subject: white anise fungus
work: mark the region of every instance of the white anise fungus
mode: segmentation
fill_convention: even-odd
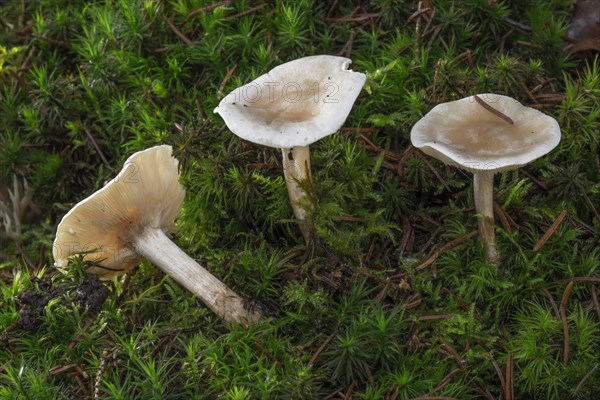
[[[559,126],[555,119],[535,109],[524,106],[514,99],[506,96],[494,94],[480,94],[451,102],[439,104],[414,125],[411,131],[411,140],[414,146],[421,149],[425,153],[448,164],[473,172],[474,176],[474,195],[476,211],[481,216],[478,223],[480,236],[483,243],[487,262],[496,266],[499,262],[499,256],[495,241],[493,206],[493,177],[495,173],[515,169],[530,162],[547,153],[559,144],[561,135]]]
[[[307,204],[307,194],[301,186],[302,181],[310,181],[310,160],[309,145],[324,137],[336,132],[343,124],[363,86],[366,78],[364,74],[348,70],[351,60],[343,57],[322,55],[306,57],[285,63],[276,67],[266,74],[228,94],[214,111],[220,114],[231,131],[238,136],[251,142],[281,149],[283,156],[283,167],[290,201],[305,240],[309,241],[313,224],[307,219],[312,210]]]
[[[69,257],[80,254],[86,259],[96,263],[89,271],[100,275],[103,280],[126,272],[142,259],[146,258],[195,295],[219,316],[228,321],[245,324],[260,319],[258,313],[246,310],[243,299],[196,262],[167,237],[175,228],[174,221],[180,213],[185,192],[179,181],[178,162],[172,155],[171,146],[161,145],[133,154],[126,162],[118,175],[101,189],[76,205],[63,218],[58,226],[53,248],[53,256],[57,267],[63,269],[67,266]]]

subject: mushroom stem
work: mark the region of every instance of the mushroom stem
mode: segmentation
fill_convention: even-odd
[[[133,249],[140,255],[146,258],[179,283],[194,294],[217,315],[228,322],[234,322],[246,325],[250,322],[257,322],[261,317],[258,312],[246,309],[244,300],[184,252],[159,229],[146,229],[134,238],[132,245]]]
[[[304,147],[282,148],[283,162],[283,167],[289,199],[295,216],[299,223],[299,226],[306,243],[308,244],[312,235],[313,226],[311,220],[314,207],[312,204],[307,202],[308,194],[302,186],[306,180],[310,183],[310,158],[309,145]]]
[[[493,173],[489,171],[474,172],[474,196],[476,212],[480,215],[478,222],[479,234],[480,238],[483,243],[485,252],[486,262],[493,265],[499,265],[499,254],[496,247],[494,222],[493,199]]]

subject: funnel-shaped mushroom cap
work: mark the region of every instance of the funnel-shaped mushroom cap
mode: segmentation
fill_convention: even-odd
[[[64,216],[58,227],[53,249],[53,255],[56,267],[65,268],[69,257],[76,254],[87,253],[85,258],[97,262],[102,266],[91,268],[89,272],[101,274],[103,278],[108,278],[125,272],[140,261],[140,257],[129,248],[130,239],[148,228],[157,228],[169,235],[175,228],[174,221],[180,213],[185,191],[179,183],[178,162],[172,155],[171,146],[161,145],[136,153],[128,158],[118,176],[98,191],[79,203]]]
[[[558,123],[551,117],[537,110],[524,106],[514,99],[509,97],[495,94],[479,94],[479,101],[473,96],[436,106],[413,126],[411,133],[411,140],[413,145],[429,155],[449,164],[473,171],[488,171],[499,172],[518,168],[547,153],[559,144],[561,135]]]
[[[245,85],[236,89],[224,98],[214,112],[219,113],[233,133],[251,142],[277,148],[290,148],[298,146],[306,146],[338,130],[346,119],[365,82],[366,75],[346,69],[352,60],[341,57],[322,55],[302,58],[277,66],[268,73]]]

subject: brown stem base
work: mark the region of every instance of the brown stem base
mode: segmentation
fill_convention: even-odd
[[[474,172],[474,196],[476,212],[479,214],[478,226],[479,230],[479,235],[484,247],[486,263],[498,266],[500,262],[500,256],[496,246],[494,221],[493,202],[493,173],[488,171]]]
[[[309,146],[297,147],[290,149],[282,148],[283,167],[289,199],[294,213],[305,241],[308,245],[312,237],[313,225],[311,220],[314,209],[312,205],[307,200],[308,195],[300,185],[307,181],[310,182],[310,159]]]

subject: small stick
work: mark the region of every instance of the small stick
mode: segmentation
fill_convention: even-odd
[[[391,278],[388,277],[384,286],[382,289],[375,298],[377,301],[382,302],[386,295],[391,285]]]
[[[350,18],[341,18],[337,19],[333,18],[326,18],[326,21],[334,23],[338,23],[342,24],[345,23],[360,22],[371,19],[380,17],[382,13],[366,13],[368,14],[363,14],[356,17],[350,16]]]
[[[506,399],[507,395],[505,392],[506,388],[506,382],[505,377],[500,368],[497,362],[492,355],[492,354],[485,350],[485,352],[493,366],[499,379],[500,383],[500,387],[505,396],[504,396]]]
[[[165,16],[163,18],[164,20],[175,34],[186,44],[188,45],[192,45],[195,43],[187,37]]]
[[[530,26],[512,19],[510,18],[504,18],[504,22],[511,26],[515,29],[521,33],[526,34],[530,33],[532,32],[532,28]]]
[[[570,278],[563,281],[566,282],[581,282],[596,283],[600,283],[600,278],[598,277],[572,277],[574,278]]]
[[[276,359],[268,349],[261,344],[257,342],[254,343],[254,344],[256,348],[262,352],[277,368],[281,368],[282,365],[280,361]]]
[[[110,164],[107,160],[100,148],[98,144],[91,133],[88,129],[89,128],[84,128],[84,130],[86,134],[92,143],[98,154],[103,162],[109,170],[114,171]]]
[[[48,43],[52,45],[55,45],[60,47],[69,48],[70,44],[67,42],[54,39],[40,35],[36,33],[32,33],[31,36],[34,38],[39,39]]]
[[[67,374],[73,378],[74,378],[80,389],[83,393],[87,392],[87,390],[86,386],[82,380],[77,372],[70,372],[72,373]]]
[[[21,0],[20,5],[19,24],[20,25],[22,26],[24,22],[24,17],[26,10],[25,4],[25,0]]]
[[[331,16],[331,15],[336,7],[339,0],[334,0],[326,15],[327,18],[330,18]]]
[[[440,390],[447,385],[455,374],[461,371],[458,367],[449,373],[434,387],[434,391],[438,391]]]
[[[105,369],[107,360],[107,356],[108,354],[106,350],[105,349],[102,353],[99,363],[94,382],[94,399],[99,399],[100,397],[100,389],[102,381],[103,374]]]
[[[6,334],[10,332],[18,326],[18,322],[15,322],[13,323],[7,327],[5,329],[4,333]]]
[[[514,398],[513,394],[514,390],[513,383],[513,355],[509,354],[506,361],[505,376],[505,381],[506,385],[504,391],[506,400],[513,400]]]
[[[74,364],[66,364],[68,365],[61,366],[57,366],[53,367],[49,370],[49,374],[52,376],[54,376],[71,369],[73,369],[78,365]]]
[[[89,375],[84,371],[81,365],[75,365],[74,369],[79,373],[81,377],[82,377],[86,380],[90,379],[89,378]]]
[[[464,361],[462,356],[448,343],[442,338],[440,336],[439,341],[443,347],[457,362],[461,370],[465,370],[464,365]]]
[[[430,27],[434,19],[436,12],[436,10],[437,9],[433,8],[430,16],[428,16],[425,14],[423,14],[423,16],[426,20],[427,22],[425,26],[422,31],[421,37],[423,37],[429,33],[430,31]]]
[[[517,81],[519,85],[526,93],[531,101],[536,102],[537,102],[537,100],[530,91],[523,81],[519,80]]]
[[[512,233],[512,230],[509,223],[504,210],[502,208],[497,202],[494,202],[493,205],[494,212],[498,217],[505,231],[510,234]]]
[[[234,15],[230,18],[235,19],[237,19],[251,14],[263,8],[269,4],[267,4],[265,3],[254,7]]]
[[[428,12],[432,10],[429,8],[420,8],[422,4],[422,2],[419,2],[418,8],[406,21],[404,25],[404,27],[408,26],[415,18],[419,17],[423,14]]]
[[[353,381],[349,387],[344,397],[344,400],[351,400],[352,398],[353,391],[355,386],[355,382]]]
[[[26,254],[22,248],[16,240],[14,243],[18,253],[23,259],[26,263],[31,269],[31,271],[34,271],[36,267]]]
[[[501,41],[500,48],[499,50],[500,54],[503,54],[506,40],[513,32],[514,34],[515,29],[510,29],[506,34],[502,36]]]
[[[378,129],[376,128],[371,128],[365,127],[367,128],[351,127],[342,127],[341,129],[340,127],[340,132],[358,133],[360,132],[373,133],[378,131]]]
[[[224,89],[227,83],[237,68],[238,64],[236,63],[227,73],[220,85],[219,87],[219,91],[222,92]]]
[[[475,65],[474,64],[473,54],[471,50],[467,48],[466,55],[469,66],[470,69],[474,69]]]
[[[531,89],[531,93],[534,94],[545,86],[551,83],[555,80],[555,78],[551,78],[537,85],[533,88]]]
[[[418,322],[430,321],[443,320],[450,319],[454,317],[454,314],[443,314],[439,315],[435,315],[423,316],[417,318]]]
[[[196,97],[195,102],[195,104],[198,109],[200,112],[203,119],[204,120],[208,119],[207,118],[207,115],[205,110],[204,108],[198,99]]]
[[[439,396],[434,396],[432,397],[428,395],[423,396],[415,398],[410,399],[413,400],[456,400],[456,398],[455,397]]]
[[[200,14],[210,12],[214,10],[219,7],[224,6],[230,5],[232,2],[231,0],[226,0],[224,1],[220,1],[193,11],[189,13],[187,17],[184,19],[183,24],[186,24],[190,20],[196,16]]]
[[[69,344],[68,347],[69,349],[73,349],[77,343],[81,340],[84,334],[91,326],[94,322],[94,318],[90,318],[86,323],[82,329],[73,339]]]
[[[37,269],[41,269],[43,267],[45,260],[45,253],[46,249],[45,246],[41,245],[40,248],[40,252],[38,262]]]
[[[473,231],[463,236],[453,240],[447,243],[438,250],[434,250],[432,254],[426,258],[426,259],[422,264],[415,268],[414,272],[418,273],[425,269],[425,268],[433,263],[443,252],[448,250],[477,235],[478,231]]]
[[[573,287],[574,282],[570,281],[567,285],[563,294],[560,306],[560,311],[563,329],[564,337],[563,363],[565,366],[568,364],[569,356],[569,332],[566,315],[566,305],[571,291]]]
[[[372,373],[369,368],[367,364],[368,363],[363,363],[363,368],[367,376],[367,381],[368,381],[370,385],[374,385],[374,379]]]
[[[324,342],[313,355],[309,361],[308,361],[307,365],[310,366],[315,362],[320,355],[326,348],[334,337],[336,333],[332,333],[329,337],[328,336]]]
[[[523,168],[519,169],[519,171],[533,182],[542,189],[544,190],[548,190],[548,187],[542,182],[537,179],[529,173]]]
[[[367,218],[363,218],[346,215],[343,215],[339,217],[339,220],[344,221],[350,222],[365,223],[369,221]]]
[[[600,364],[596,364],[582,379],[576,387],[573,393],[573,395],[577,394],[577,393],[590,376],[593,374]]]
[[[440,33],[442,28],[441,26],[437,26],[433,31],[433,33],[430,38],[426,46],[426,51],[429,52],[435,40],[438,36]]]
[[[595,287],[592,287],[592,299],[598,318],[599,322],[600,320],[600,306],[596,292]]]
[[[415,31],[415,35],[414,48],[415,52],[418,52],[420,44],[421,34],[420,28],[421,26],[421,22],[420,18],[416,20]],[[417,13],[420,13],[417,15],[421,15],[420,12],[422,8],[422,1],[419,1],[418,6]],[[412,17],[412,15],[409,19],[409,21]],[[405,24],[408,24],[408,20],[407,23]]]
[[[29,94],[31,94],[31,89],[27,83],[14,71],[10,68],[6,68],[5,70],[13,77],[18,84]]]
[[[418,307],[422,302],[421,298],[411,302],[404,303],[403,306],[404,309],[410,309]]]
[[[343,48],[339,51],[337,55],[341,56],[350,57],[352,51],[354,39],[356,35],[355,31],[353,30],[352,30],[346,43]]]
[[[344,388],[339,388],[330,394],[326,396],[324,400],[328,400],[332,399],[336,396],[342,397],[345,395],[342,393],[342,389]]]
[[[583,191],[582,194],[588,205],[591,209],[595,217],[598,221],[600,224],[600,215],[592,202],[589,198],[589,196],[584,192]]]
[[[469,313],[473,312],[473,316],[476,320],[482,324],[486,323],[483,319],[475,309],[471,307],[471,305],[460,298],[449,289],[444,287],[443,292],[454,298],[458,301],[460,306],[467,312]]]
[[[362,135],[359,137],[364,141],[366,142],[366,148],[375,152],[384,153],[384,157],[389,159],[393,161],[398,161],[402,158],[401,157],[400,155],[380,147],[376,145],[369,139],[366,136]]]
[[[556,303],[550,292],[545,288],[543,288],[544,293],[548,296],[549,299],[554,312],[557,319],[560,320],[560,312]]]
[[[419,157],[433,173],[439,181],[443,184],[444,188],[448,191],[452,191],[448,185],[443,179],[439,173],[427,159],[428,158],[423,157],[421,153],[419,153]]]
[[[492,107],[480,98],[479,96],[475,95],[474,98],[479,105],[480,105],[488,111],[493,114],[500,118],[506,122],[512,125],[514,124],[514,121],[509,117],[498,110]]]
[[[402,218],[402,228],[403,234],[401,239],[399,248],[402,252],[407,253],[412,253],[412,249],[414,244],[415,234],[409,219],[403,215]]]
[[[561,213],[554,222],[548,230],[533,248],[533,252],[536,252],[542,248],[547,241],[556,230],[565,217],[567,213],[566,211],[562,211]]]
[[[373,238],[370,245],[367,253],[365,257],[365,261],[368,262],[370,261],[373,255],[375,248],[376,242],[376,238]]]

